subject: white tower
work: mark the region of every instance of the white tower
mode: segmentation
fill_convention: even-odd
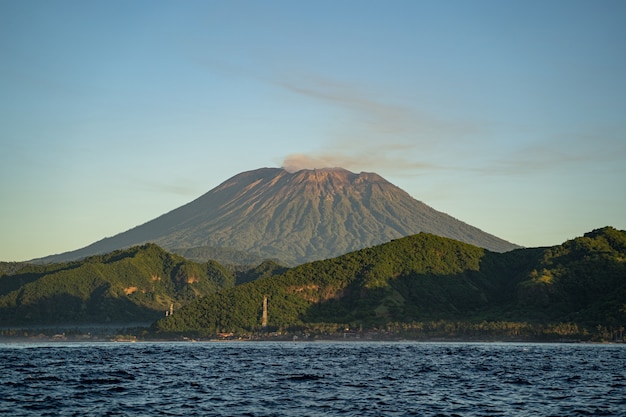
[[[262,327],[265,328],[267,327],[268,313],[268,308],[267,310],[268,305],[268,301],[267,296],[264,296],[263,304],[262,323]]]

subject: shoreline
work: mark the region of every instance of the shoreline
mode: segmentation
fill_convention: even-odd
[[[337,336],[302,338],[275,337],[261,338],[233,338],[229,339],[211,338],[194,338],[182,337],[178,338],[146,337],[139,338],[132,335],[93,335],[77,336],[55,335],[49,336],[38,335],[34,336],[0,336],[0,345],[25,344],[78,344],[101,343],[240,343],[318,343],[421,343],[504,344],[609,344],[622,345],[626,343],[619,341],[602,341],[571,339],[519,338],[456,338],[428,337],[417,338],[397,337],[362,338],[345,338]]]

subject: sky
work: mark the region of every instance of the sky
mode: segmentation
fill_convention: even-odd
[[[264,167],[284,167],[290,170],[339,166],[355,172],[376,172],[427,205],[513,243],[528,247],[556,245],[602,226],[626,229],[626,4],[623,0],[399,1],[159,1],[77,1],[1,0],[0,11],[0,261],[20,261],[70,251],[127,230],[189,202],[238,173]]]

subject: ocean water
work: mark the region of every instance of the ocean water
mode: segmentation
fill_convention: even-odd
[[[160,343],[90,343],[0,344],[0,414],[11,416],[193,416],[327,416],[567,416],[626,415],[626,345],[413,343],[351,342],[232,342]]]

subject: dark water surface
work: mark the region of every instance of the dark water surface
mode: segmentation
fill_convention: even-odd
[[[130,415],[159,416],[236,416],[304,415],[391,416],[533,416],[626,415],[626,345],[408,343],[258,342],[227,342],[223,343],[0,344],[0,414],[13,416]]]

